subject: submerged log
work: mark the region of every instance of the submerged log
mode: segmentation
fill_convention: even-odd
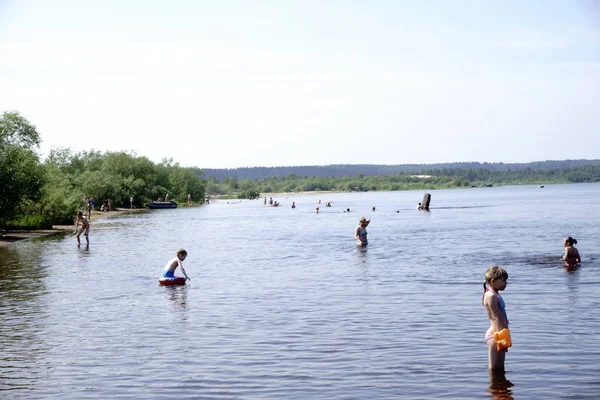
[[[431,200],[431,196],[429,193],[425,193],[422,201],[421,206],[423,210],[429,210],[430,200]]]

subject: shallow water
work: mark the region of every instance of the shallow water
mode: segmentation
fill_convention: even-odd
[[[218,399],[281,399],[444,398],[593,399],[600,391],[600,297],[599,256],[600,184],[573,184],[432,191],[431,212],[414,210],[424,192],[348,193],[275,197],[283,206],[266,208],[261,201],[213,201],[209,206],[149,211],[100,220],[92,227],[90,248],[77,248],[73,235],[22,241],[0,250],[0,397],[15,399],[195,398]],[[506,357],[506,376],[490,377],[487,369],[487,348],[482,338],[489,324],[481,303],[483,272],[494,263],[506,268],[510,276],[504,294],[514,343]],[[163,266],[181,246],[190,253],[184,264],[192,282],[182,287],[160,287],[156,281]],[[578,270],[566,271],[557,260],[563,254],[562,239],[569,235],[575,237],[584,262]],[[362,214],[371,219],[368,249],[357,248],[352,235]],[[320,214],[313,212],[320,198]]]

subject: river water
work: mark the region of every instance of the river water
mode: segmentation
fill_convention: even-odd
[[[0,398],[5,399],[381,399],[396,398],[419,399],[596,399],[600,390],[600,267],[598,241],[600,237],[600,183],[445,190],[432,190],[431,211],[414,210],[424,191],[349,193],[275,196],[282,207],[265,207],[261,201],[213,201],[210,205],[133,213],[96,221],[91,230],[91,246],[78,248],[74,236],[62,235],[18,242],[0,249]],[[483,338],[489,323],[481,303],[485,270],[494,263],[505,268],[510,275],[504,295],[514,344],[506,356],[506,375],[491,376],[487,370],[487,348]],[[181,246],[190,253],[184,263],[191,281],[184,287],[159,287],[157,279],[163,267]],[[579,269],[567,272],[559,261],[564,236],[576,237],[583,262]],[[357,248],[353,235],[360,216],[370,217],[368,249]],[[318,200],[322,201],[319,214],[314,213]]]

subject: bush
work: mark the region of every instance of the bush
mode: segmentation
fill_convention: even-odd
[[[31,230],[52,229],[52,224],[45,216],[41,215],[21,215],[5,222],[2,227],[3,229],[12,230]]]
[[[258,191],[254,190],[246,190],[238,193],[237,196],[238,199],[247,199],[252,200],[257,199],[260,197],[260,193]]]

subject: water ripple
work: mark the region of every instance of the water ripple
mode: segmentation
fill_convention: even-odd
[[[94,226],[90,249],[77,248],[71,235],[22,242],[0,249],[0,336],[0,397],[23,399],[176,398],[234,399],[481,398],[596,398],[599,388],[600,330],[599,255],[593,245],[600,232],[598,225],[600,184],[584,185],[547,185],[550,190],[532,191],[522,187],[432,191],[432,212],[420,212],[412,209],[422,196],[421,192],[336,194],[278,199],[284,207],[264,207],[261,202],[214,202],[210,206],[146,212],[105,219]],[[483,336],[489,324],[481,305],[483,273],[491,264],[503,265],[511,274],[504,294],[514,343],[507,356],[507,376],[492,376],[486,371],[487,351]],[[192,280],[184,287],[160,287],[157,280],[163,265],[181,246],[187,249],[186,269]],[[585,263],[577,270],[565,271],[555,259],[560,257],[562,236],[577,236]],[[356,248],[352,234],[361,214],[370,217],[368,249]],[[575,194],[582,209],[578,213],[560,204]],[[314,214],[317,199],[334,202],[326,212]],[[288,209],[285,202],[297,201],[297,210]]]

